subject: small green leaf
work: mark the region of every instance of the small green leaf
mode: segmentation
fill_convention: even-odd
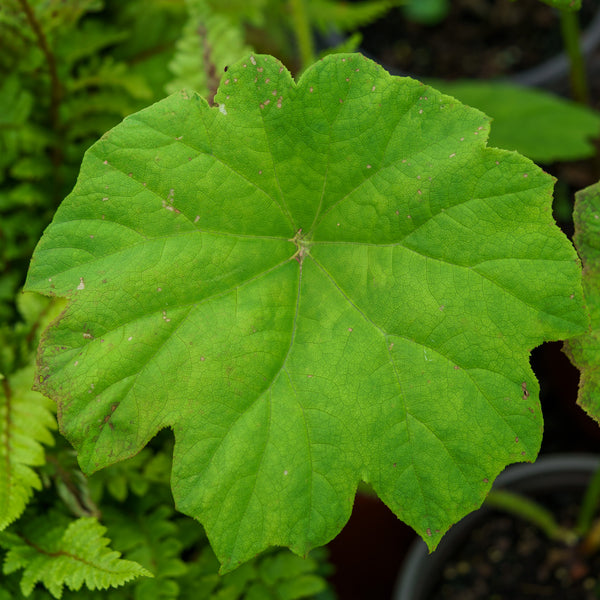
[[[335,537],[349,517],[358,482],[363,480],[434,548],[450,525],[481,504],[495,477],[508,463],[535,460],[542,436],[542,418],[528,353],[541,342],[580,334],[585,328],[580,269],[574,249],[551,218],[552,178],[517,153],[487,148],[488,117],[412,79],[393,77],[361,55],[335,54],[316,63],[295,83],[283,65],[269,56],[251,56],[229,67],[211,107],[194,93],[178,93],[124,120],[87,151],[74,192],[64,201],[34,254],[27,282],[28,289],[70,298],[68,309],[46,333],[39,354],[40,389],[58,401],[62,431],[78,450],[81,467],[89,473],[135,454],[162,428],[171,427],[175,437],[172,484],[177,509],[200,520],[226,571],[272,545],[287,546],[301,555]]]
[[[600,113],[589,108],[544,91],[521,87],[513,84],[469,81],[451,83],[436,81],[434,85],[463,102],[481,110],[493,118],[493,124],[488,145],[517,151],[540,163],[577,160],[593,156],[596,150],[592,141],[600,136]]]
[[[575,226],[574,241],[584,266],[583,275],[584,294],[591,321],[590,330],[585,334],[569,340],[565,344],[565,351],[575,366],[581,371],[578,398],[578,403],[591,417],[600,422],[600,182],[576,193],[576,201],[573,215]]]

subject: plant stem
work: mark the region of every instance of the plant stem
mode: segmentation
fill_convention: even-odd
[[[289,4],[292,15],[292,20],[295,34],[300,54],[301,64],[301,71],[314,62],[315,56],[312,34],[304,0],[290,0]]]
[[[491,490],[486,499],[486,504],[491,507],[498,508],[513,515],[517,516],[533,524],[543,531],[549,539],[562,542],[568,545],[574,545],[577,540],[577,536],[575,532],[561,527],[557,522],[551,512],[536,502],[519,494],[505,490]]]
[[[583,56],[581,51],[580,40],[580,31],[577,12],[566,9],[562,9],[560,13],[563,42],[570,60],[571,66],[570,74],[572,95],[575,100],[582,104],[589,104],[589,94],[587,78]]]
[[[587,554],[594,554],[600,547],[600,519],[594,519],[600,500],[600,468],[597,468],[587,487],[583,498],[576,525],[575,530],[582,539],[581,547],[583,552]]]
[[[581,536],[585,535],[591,528],[595,513],[600,500],[600,468],[597,468],[587,487],[583,498],[576,525],[575,530]]]

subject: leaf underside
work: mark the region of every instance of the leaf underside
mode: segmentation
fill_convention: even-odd
[[[271,56],[251,56],[228,68],[212,107],[194,93],[180,92],[124,120],[87,151],[76,187],[62,205],[35,252],[26,288],[70,298],[69,307],[43,339],[39,362],[39,388],[57,401],[62,431],[78,450],[81,467],[89,473],[137,453],[161,428],[172,427],[175,437],[172,485],[177,508],[201,521],[226,572],[270,545],[288,546],[301,555],[333,538],[349,518],[358,480],[368,481],[384,502],[434,548],[450,525],[480,505],[494,478],[510,462],[535,460],[543,429],[536,381],[529,365],[529,351],[543,341],[578,334],[584,326],[579,265],[573,248],[551,220],[552,178],[518,154],[486,147],[488,117],[414,80],[389,76],[381,67],[361,56],[337,54],[315,64],[295,83],[286,69]]]

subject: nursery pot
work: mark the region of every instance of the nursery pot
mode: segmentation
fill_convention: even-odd
[[[559,599],[576,598],[580,600],[598,597],[593,588],[600,589],[600,585],[594,581],[600,571],[597,564],[592,567],[589,574],[580,570],[580,584],[590,595],[567,595],[565,590],[568,585],[556,578],[562,567],[558,566],[561,556],[571,552],[566,546],[548,541],[541,532],[522,520],[484,505],[452,527],[434,552],[429,554],[425,543],[420,539],[413,545],[404,562],[394,589],[393,600],[430,600],[442,598],[538,598]],[[495,480],[494,489],[510,489],[534,498],[558,517],[576,509],[591,477],[600,464],[600,456],[585,454],[544,456],[533,464],[522,464],[509,467]],[[519,568],[528,569],[525,577],[518,584],[518,589],[506,590],[504,594],[494,587],[492,576],[506,577],[511,563]],[[524,559],[505,556],[513,547],[537,557],[543,554],[544,558],[532,567]],[[466,548],[476,560],[460,557]],[[442,595],[443,587],[456,589]]]

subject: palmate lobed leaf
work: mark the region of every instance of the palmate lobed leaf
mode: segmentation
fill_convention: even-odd
[[[40,349],[39,388],[58,402],[61,429],[78,450],[81,467],[89,473],[136,453],[163,427],[172,427],[175,437],[172,485],[177,508],[201,521],[226,572],[270,545],[286,545],[301,554],[332,539],[348,521],[358,480],[368,481],[387,505],[434,548],[448,527],[481,503],[495,476],[510,462],[534,460],[543,434],[537,383],[529,365],[529,351],[543,341],[577,334],[585,329],[579,265],[573,248],[553,222],[551,212],[552,178],[517,153],[486,148],[488,117],[411,79],[393,77],[361,55],[332,55],[308,69],[297,84],[278,60],[255,55],[229,67],[211,109],[199,96],[182,91],[122,121],[87,152],[75,190],[63,203],[35,252],[26,288],[71,298],[63,317],[47,332]]]

